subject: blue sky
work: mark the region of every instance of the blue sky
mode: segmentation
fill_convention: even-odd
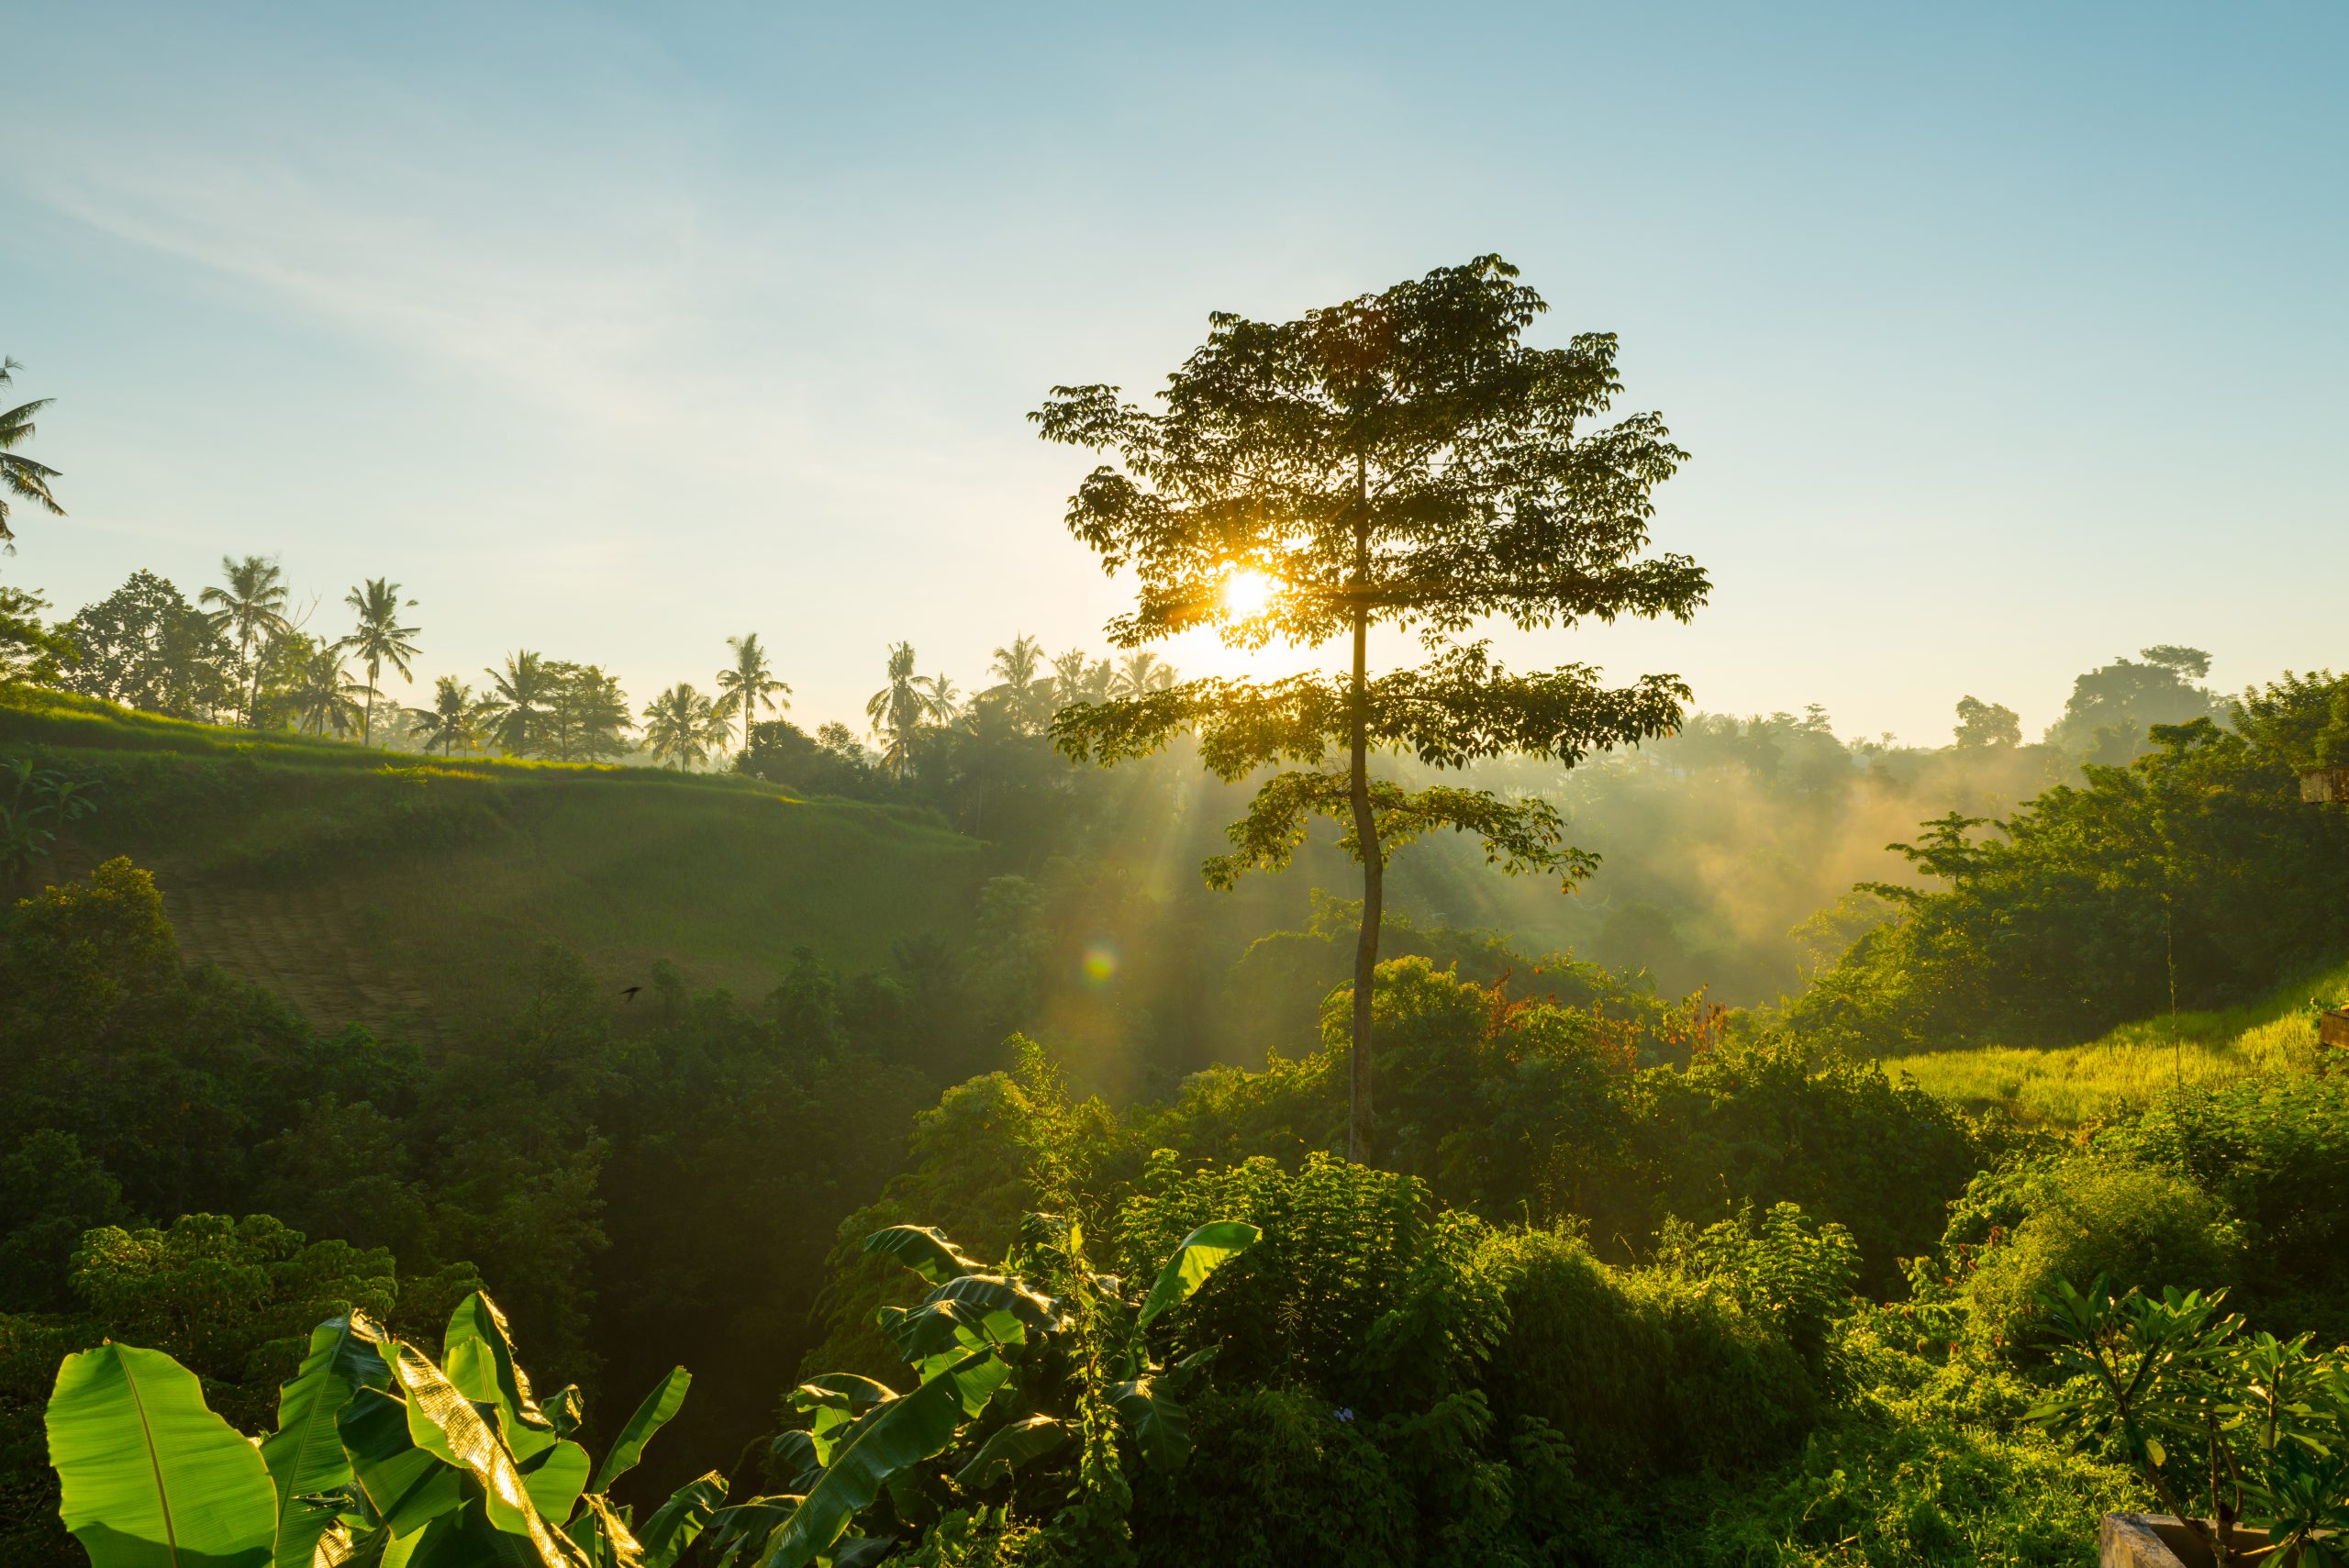
[[[1540,334],[1618,331],[1631,408],[1660,408],[1696,461],[1662,493],[1658,540],[1711,566],[1718,590],[1697,623],[1502,639],[1510,658],[1681,672],[1713,711],[1828,706],[1842,731],[1938,740],[1964,693],[2014,705],[2035,734],[2081,668],[2158,640],[2208,647],[2226,686],[2349,658],[2344,350],[2349,350],[2349,7],[2310,6],[46,6],[13,17],[0,241],[0,349],[24,361],[17,393],[57,397],[32,452],[63,471],[64,521],[18,514],[19,554],[0,571],[72,610],[145,564],[195,591],[224,552],[278,553],[328,630],[351,582],[388,573],[420,602],[423,684],[525,646],[614,668],[640,704],[679,678],[707,684],[728,633],[757,629],[776,652],[803,723],[855,712],[899,637],[970,687],[1015,630],[1093,646],[1120,596],[1059,523],[1084,457],[1037,443],[1020,417],[1055,381],[1152,384],[1199,339],[1209,309],[1283,316],[1490,250],[1509,256],[1554,306]]]

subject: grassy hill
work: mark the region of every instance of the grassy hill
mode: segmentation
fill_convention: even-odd
[[[630,768],[418,758],[289,735],[268,736],[182,722],[56,694],[20,691],[0,705],[0,760],[27,757],[97,780],[98,812],[72,828],[50,876],[123,853],[155,873],[185,952],[280,991],[322,1027],[350,1019],[438,1033],[464,1015],[504,1010],[529,991],[543,943],[571,948],[614,987],[644,980],[653,960],[671,959],[693,984],[757,995],[774,984],[798,945],[850,970],[885,963],[893,938],[929,933],[957,940],[969,922],[982,873],[979,846],[918,814],[831,800],[803,800],[747,780]]]
[[[2257,1003],[2222,1010],[2180,1012],[2174,1024],[2166,1015],[2125,1024],[2086,1044],[2043,1050],[1988,1047],[1920,1053],[1887,1063],[1932,1094],[1974,1108],[2002,1107],[2026,1121],[2058,1127],[2076,1126],[2144,1104],[2176,1084],[2197,1085],[2310,1067],[2321,1051],[2309,1001],[2317,996],[2333,1004],[2349,993],[2349,962],[2288,982]]]

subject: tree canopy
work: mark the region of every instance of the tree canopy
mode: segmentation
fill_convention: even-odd
[[[1653,490],[1687,458],[1653,412],[1595,425],[1620,391],[1613,334],[1584,333],[1559,349],[1522,341],[1547,306],[1499,256],[1486,256],[1280,323],[1211,315],[1208,339],[1168,380],[1156,409],[1126,400],[1109,384],[1058,386],[1032,417],[1045,439],[1117,454],[1086,476],[1069,504],[1066,524],[1112,570],[1138,579],[1137,606],[1108,627],[1112,641],[1130,649],[1206,626],[1236,649],[1352,639],[1352,670],[1274,680],[1200,679],[1063,709],[1053,734],[1069,755],[1110,763],[1152,752],[1186,729],[1198,732],[1207,766],[1229,780],[1282,763],[1230,832],[1234,851],[1207,862],[1208,881],[1226,886],[1242,871],[1286,865],[1317,815],[1343,822],[1343,845],[1364,867],[1365,897],[1356,960],[1353,1149],[1369,1146],[1369,977],[1375,965],[1384,860],[1390,849],[1439,828],[1476,833],[1496,863],[1576,879],[1595,862],[1564,843],[1562,820],[1546,802],[1440,784],[1414,790],[1368,773],[1372,750],[1405,750],[1441,768],[1514,751],[1572,762],[1592,751],[1670,732],[1690,693],[1671,674],[1610,690],[1589,665],[1512,674],[1465,632],[1495,617],[1531,630],[1632,616],[1689,617],[1709,592],[1705,572],[1684,555],[1648,555]],[[1416,632],[1431,657],[1422,666],[1371,675],[1367,638],[1374,626]]]

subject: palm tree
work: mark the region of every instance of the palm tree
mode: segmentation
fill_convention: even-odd
[[[951,676],[940,675],[915,678],[915,684],[920,694],[923,722],[950,724],[963,709],[963,697]]]
[[[1136,696],[1171,688],[1176,682],[1176,672],[1152,651],[1141,650],[1126,655],[1119,661],[1107,695],[1116,697]]]
[[[1041,675],[1045,663],[1041,645],[1036,639],[1020,633],[1008,647],[995,648],[990,671],[1000,684],[992,690],[1003,697],[1008,717],[1022,728],[1032,728],[1049,717],[1049,683]]]
[[[437,680],[433,707],[409,709],[424,741],[423,749],[428,755],[437,749],[449,755],[461,745],[470,749],[476,744],[473,724],[479,710],[470,686],[445,673]]]
[[[902,778],[911,762],[908,743],[925,711],[925,699],[919,688],[920,678],[914,673],[916,655],[911,643],[902,641],[890,645],[886,665],[887,684],[868,700],[866,711],[874,738],[885,740],[884,767]]]
[[[548,706],[556,692],[542,656],[534,651],[519,651],[507,657],[504,672],[484,670],[492,684],[475,710],[478,720],[485,726],[486,738],[507,755],[529,755],[538,748],[546,719]]]
[[[37,433],[32,417],[54,400],[39,398],[0,414],[0,546],[13,552],[13,535],[7,525],[7,494],[33,502],[57,517],[66,515],[50,493],[48,481],[61,476],[58,471],[13,451],[17,445]],[[18,363],[12,359],[0,358],[0,385],[10,384]]]
[[[344,642],[366,662],[366,706],[362,718],[362,746],[369,743],[372,731],[372,713],[382,666],[387,662],[404,680],[410,678],[410,661],[419,650],[406,639],[419,628],[396,624],[401,609],[415,606],[415,600],[399,601],[399,584],[377,577],[349,592],[344,602],[358,613],[358,627]]]
[[[763,706],[769,711],[788,710],[790,687],[774,676],[766,655],[755,633],[726,640],[735,658],[732,666],[717,673],[716,683],[720,693],[712,708],[719,717],[729,717],[739,709],[742,717],[742,750],[748,752],[754,708]]]
[[[244,715],[248,727],[254,725],[261,673],[260,662],[252,657],[255,647],[291,627],[287,612],[289,594],[277,561],[249,554],[240,562],[223,556],[221,565],[225,584],[206,587],[198,595],[198,604],[213,607],[209,619],[216,629],[236,631],[240,661],[250,665],[250,678]]]
[[[650,703],[643,711],[645,745],[657,762],[674,762],[680,771],[707,760],[712,750],[729,737],[727,719],[716,713],[712,700],[687,683],[680,683]]]
[[[362,713],[355,695],[366,689],[351,680],[343,663],[341,644],[321,644],[295,656],[298,661],[287,696],[296,728],[322,737],[330,727],[337,735],[344,735]]]

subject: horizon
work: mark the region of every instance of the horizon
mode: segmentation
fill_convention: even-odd
[[[611,669],[638,707],[680,679],[706,687],[729,634],[758,631],[792,687],[795,722],[860,721],[891,640],[969,688],[1015,632],[1096,651],[1123,596],[1060,522],[1088,454],[1043,446],[1022,419],[1054,383],[1108,381],[1147,393],[1200,341],[1211,309],[1279,318],[1497,250],[1552,305],[1531,340],[1620,332],[1627,412],[1659,408],[1693,460],[1658,495],[1655,548],[1694,555],[1716,584],[1696,622],[1496,636],[1508,660],[1681,673],[1707,713],[1829,712],[1839,734],[1943,744],[1962,695],[2012,706],[2035,740],[2082,672],[2164,641],[2208,649],[2219,691],[2343,661],[2322,615],[2276,602],[2273,558],[2312,584],[2349,572],[2349,526],[2322,456],[2349,401],[2332,373],[2349,329],[2334,274],[2348,226],[2324,156],[2349,123],[2323,67],[2349,37],[2339,10],[1989,12],[1955,22],[1827,6],[1769,21],[1726,8],[1520,18],[1494,59],[1485,28],[1328,30],[1307,7],[1209,17],[940,18],[912,36],[873,18],[413,9],[395,17],[94,7],[30,19],[17,38],[43,68],[0,112],[24,156],[5,177],[18,217],[0,244],[18,400],[53,397],[30,453],[60,469],[64,519],[23,510],[3,581],[44,591],[61,617],[146,567],[195,596],[224,554],[273,554],[329,629],[349,584],[388,575],[419,604],[416,697],[522,647]],[[1229,667],[1196,640],[1163,649],[1185,669]]]

